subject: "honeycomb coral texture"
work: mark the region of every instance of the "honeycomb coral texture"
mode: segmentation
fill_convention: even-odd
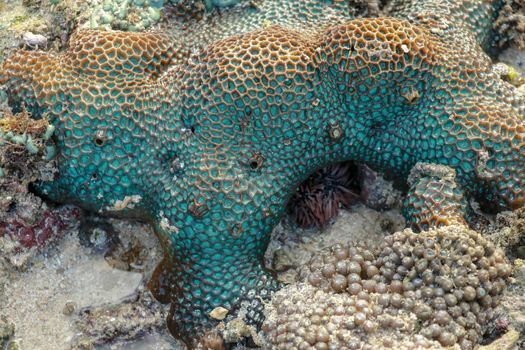
[[[454,170],[446,166],[440,165],[418,163],[412,168],[408,181],[410,188],[404,204],[404,215],[411,227],[418,231],[428,229],[432,227],[447,226],[455,224],[466,224],[467,205],[462,191],[456,183],[455,174]]]
[[[190,343],[218,322],[208,314],[219,306],[229,310],[226,320],[235,317],[242,304],[247,308],[247,323],[260,324],[263,320],[261,300],[268,299],[279,283],[260,265],[270,234],[297,185],[316,170],[331,163],[351,159],[405,179],[417,161],[451,166],[465,197],[481,198],[499,208],[515,208],[523,204],[525,197],[523,100],[491,71],[490,61],[481,48],[489,39],[489,25],[499,6],[488,1],[462,0],[394,1],[392,14],[398,18],[351,19],[346,0],[266,0],[259,8],[237,7],[220,17],[180,29],[174,39],[165,34],[82,31],[72,38],[69,50],[58,55],[34,51],[16,51],[2,66],[13,106],[25,105],[36,116],[47,115],[56,127],[59,173],[55,181],[38,184],[39,191],[55,201],[75,203],[87,209],[120,216],[139,217],[152,222],[165,247],[170,263],[164,265],[158,294],[173,304],[168,324],[174,334]]]

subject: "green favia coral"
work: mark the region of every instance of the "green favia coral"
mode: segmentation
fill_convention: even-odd
[[[39,191],[55,201],[76,203],[88,209],[111,215],[141,217],[152,222],[166,249],[167,261],[158,268],[154,285],[159,299],[173,303],[168,324],[172,332],[190,344],[218,321],[212,311],[227,309],[226,321],[234,318],[242,307],[247,323],[261,324],[263,303],[280,286],[261,265],[269,235],[297,185],[316,169],[348,158],[394,174],[403,181],[418,161],[446,165],[455,170],[459,196],[475,197],[500,208],[517,208],[525,203],[525,146],[524,101],[513,93],[512,87],[498,79],[480,45],[488,43],[491,22],[499,4],[472,0],[394,1],[392,13],[398,18],[348,19],[348,3],[342,0],[268,0],[259,8],[233,9],[230,15],[188,28],[178,40],[158,33],[80,32],[72,38],[69,50],[57,56],[35,51],[16,51],[2,66],[13,105],[24,105],[35,115],[46,115],[56,128],[54,136],[58,151],[59,175],[54,182],[37,184]],[[412,198],[408,213],[419,219],[427,206]],[[425,197],[434,190],[416,186]]]
[[[164,4],[164,0],[103,0],[99,5],[95,7],[90,17],[89,26],[92,29],[109,28],[134,31],[147,29],[159,21],[161,14],[160,14]]]

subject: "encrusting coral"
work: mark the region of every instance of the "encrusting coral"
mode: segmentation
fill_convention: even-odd
[[[490,60],[480,47],[490,42],[490,25],[499,7],[499,2],[462,0],[393,1],[391,14],[397,18],[349,19],[347,1],[294,0],[268,0],[259,9],[247,8],[244,19],[234,14],[230,23],[212,19],[215,30],[199,31],[191,28],[179,41],[157,33],[80,32],[72,38],[69,50],[57,56],[37,51],[17,51],[3,63],[3,73],[13,106],[25,105],[35,116],[47,115],[56,129],[59,175],[54,181],[37,184],[38,191],[55,201],[76,203],[82,207],[110,215],[140,217],[151,221],[166,249],[167,258],[158,273],[163,299],[173,304],[168,324],[173,333],[190,344],[219,321],[209,315],[218,308],[226,309],[225,322],[234,318],[242,306],[248,325],[263,322],[263,303],[280,285],[261,265],[270,234],[297,185],[316,170],[329,164],[350,159],[405,179],[417,161],[449,166],[457,173],[457,182],[466,198],[477,198],[498,208],[517,208],[525,203],[524,101],[492,72]]]
[[[409,226],[418,231],[424,230],[434,227],[445,226],[455,224],[461,224],[466,225],[466,219],[468,207],[462,191],[455,181],[456,175],[454,170],[446,166],[440,165],[431,165],[418,163],[414,166],[408,179],[408,184],[410,185],[409,194],[406,198],[403,208],[405,217]]]

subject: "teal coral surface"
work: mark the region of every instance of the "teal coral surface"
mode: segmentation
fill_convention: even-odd
[[[218,306],[229,310],[226,320],[234,318],[242,308],[247,323],[261,324],[263,303],[280,286],[261,263],[271,233],[297,185],[316,170],[331,163],[352,159],[405,179],[416,162],[440,164],[453,168],[465,197],[481,199],[498,208],[517,208],[525,203],[525,145],[524,102],[510,86],[498,79],[481,47],[489,41],[490,23],[499,4],[486,1],[394,1],[391,13],[398,18],[351,19],[347,1],[301,0],[268,0],[258,9],[248,8],[244,18],[233,12],[230,23],[220,18],[213,23],[197,24],[182,37],[163,34],[83,31],[72,37],[69,50],[57,56],[33,51],[17,51],[3,65],[3,75],[8,84],[11,102],[16,106],[25,105],[35,116],[48,116],[56,129],[59,175],[54,182],[38,184],[39,191],[55,201],[75,203],[87,209],[111,215],[141,218],[152,221],[168,255],[154,282],[160,299],[171,302],[170,331],[190,344],[219,321],[209,315]],[[198,31],[199,25],[216,30]]]

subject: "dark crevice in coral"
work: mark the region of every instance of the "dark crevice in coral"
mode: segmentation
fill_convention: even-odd
[[[335,164],[319,170],[298,186],[297,190],[293,195],[288,206],[288,211],[291,216],[300,227],[315,227],[322,228],[326,226],[332,218],[336,216],[340,207],[347,207],[359,201],[360,187],[358,179],[358,169],[356,164],[350,161]]]

